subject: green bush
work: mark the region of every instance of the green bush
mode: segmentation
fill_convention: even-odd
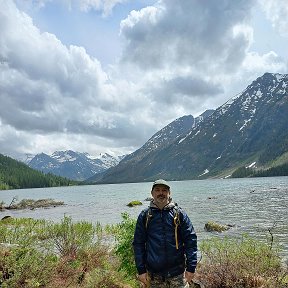
[[[24,219],[18,219],[10,218],[0,222],[0,243],[5,243],[0,245],[0,288],[20,287],[27,288],[42,287],[51,288],[57,287],[86,288],[99,287],[130,288],[139,286],[135,278],[136,272],[132,244],[136,221],[130,217],[128,213],[123,213],[121,223],[104,230],[100,224],[93,225],[87,222],[79,222],[73,223],[71,217],[64,217],[60,223],[55,223],[42,220]],[[196,275],[204,285],[205,288],[283,288],[288,286],[288,277],[287,273],[281,264],[281,260],[272,240],[266,243],[261,242],[246,236],[240,238],[214,238],[200,242],[200,249],[202,253],[202,259],[198,266]],[[115,237],[116,242],[107,242],[112,235]]]
[[[71,217],[64,216],[60,223],[53,224],[50,228],[48,234],[48,238],[52,241],[57,252],[62,256],[75,258],[78,252],[89,248],[93,246],[95,237],[95,229],[92,223],[85,222],[85,221],[73,223]]]
[[[45,233],[46,227],[46,222],[43,220],[36,220],[29,218],[14,218],[10,217],[1,221],[0,230],[0,243],[8,243],[13,245],[17,245],[23,247],[32,247],[39,244],[38,239]]]
[[[197,270],[201,278],[201,282],[204,284],[205,288],[230,288],[234,287],[243,288],[261,287],[270,288],[287,287],[283,282],[286,273],[284,269],[281,265],[281,260],[278,255],[278,251],[273,249],[270,243],[264,243],[251,238],[246,235],[239,239],[229,238],[226,237],[222,239],[218,238],[214,238],[201,242],[200,247],[201,253],[203,258],[200,263]]]
[[[137,272],[134,260],[134,253],[132,244],[133,240],[136,223],[136,220],[131,218],[128,213],[122,213],[122,221],[117,227],[114,232],[116,240],[116,255],[118,255],[120,259],[120,268],[127,276],[127,277],[132,279],[136,277]]]
[[[11,249],[0,249],[0,287],[6,288],[11,287],[25,287],[29,288],[36,287],[43,287],[50,282],[56,270],[57,259],[54,255],[41,253],[41,252],[35,249],[28,248],[22,247],[18,247]]]
[[[24,219],[10,218],[0,222],[0,257],[0,288],[21,287],[25,288],[44,287],[48,288],[61,287],[69,287],[74,288],[83,287],[126,287],[126,288],[137,287],[131,281],[126,279],[122,272],[118,272],[120,263],[119,258],[115,256],[113,248],[107,245],[107,236],[102,226],[98,223],[95,225],[84,221],[74,223],[70,217],[64,217],[60,223],[55,223],[42,220]],[[112,235],[109,236],[113,239]]]

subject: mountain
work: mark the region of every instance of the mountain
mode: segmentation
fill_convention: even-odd
[[[138,169],[145,168],[137,166],[148,157],[150,159],[156,154],[173,143],[175,139],[186,134],[193,127],[195,127],[201,123],[205,118],[210,116],[215,110],[207,110],[199,116],[195,118],[191,115],[187,115],[177,119],[172,122],[153,135],[142,147],[131,154],[126,156],[118,165],[94,176],[86,180],[88,182],[92,182],[99,181],[103,178],[104,179],[109,179],[110,175],[117,175],[117,179],[118,179],[122,182],[120,179],[128,179],[125,181],[131,182],[129,175],[134,173],[134,165]],[[138,179],[141,181],[141,178]]]
[[[124,156],[114,157],[106,153],[102,154],[98,157],[93,157],[86,153],[75,152],[70,150],[65,151],[57,151],[50,155],[43,153],[38,154],[31,159],[28,163],[29,167],[41,171],[45,173],[50,173],[71,179],[81,181],[87,179],[93,175],[103,171],[118,164],[119,162]]]
[[[16,160],[24,163],[28,165],[28,164],[35,156],[35,154],[28,153],[27,152],[24,156],[20,157],[19,156]]]
[[[39,171],[33,169],[29,167],[25,164],[19,161],[13,159],[7,156],[0,154],[0,190],[12,189],[29,188],[40,188],[44,187],[65,186],[74,185],[78,184],[74,181],[57,176],[50,174],[46,175]]]
[[[164,178],[168,180],[202,179],[216,177],[228,177],[238,168],[242,166],[266,169],[275,166],[288,163],[288,75],[266,73],[254,81],[241,93],[237,95],[221,106],[212,114],[190,128],[182,129],[183,134],[175,134],[165,142],[165,133],[160,133],[164,128],[157,133],[141,148],[124,159],[116,166],[103,173],[100,178],[94,178],[94,182],[105,183],[152,181],[156,178]],[[158,146],[154,143],[153,139],[162,144]]]

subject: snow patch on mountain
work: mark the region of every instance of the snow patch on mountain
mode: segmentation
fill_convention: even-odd
[[[256,163],[257,162],[253,162],[249,165],[245,167],[248,168],[250,168],[255,167]]]
[[[251,118],[247,120],[245,118],[244,123],[242,126],[243,127],[240,127],[239,131],[240,131],[246,127],[247,125],[251,120]],[[232,141],[232,140],[231,139],[231,141]]]
[[[198,176],[199,177],[203,176],[204,175],[209,173],[209,170],[207,169],[205,169],[203,173]]]

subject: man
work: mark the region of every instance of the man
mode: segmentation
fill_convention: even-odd
[[[155,287],[184,288],[188,287],[194,276],[197,262],[197,237],[192,224],[187,214],[174,203],[170,197],[170,185],[163,179],[154,181],[151,192],[153,199],[150,204],[150,207],[145,209],[139,214],[136,225],[133,244],[135,257],[135,261],[138,273],[138,278],[144,287]]]

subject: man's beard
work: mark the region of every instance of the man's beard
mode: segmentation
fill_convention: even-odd
[[[157,198],[157,202],[162,203],[162,204],[167,202],[168,199],[166,199],[168,198],[162,195],[159,195]]]

